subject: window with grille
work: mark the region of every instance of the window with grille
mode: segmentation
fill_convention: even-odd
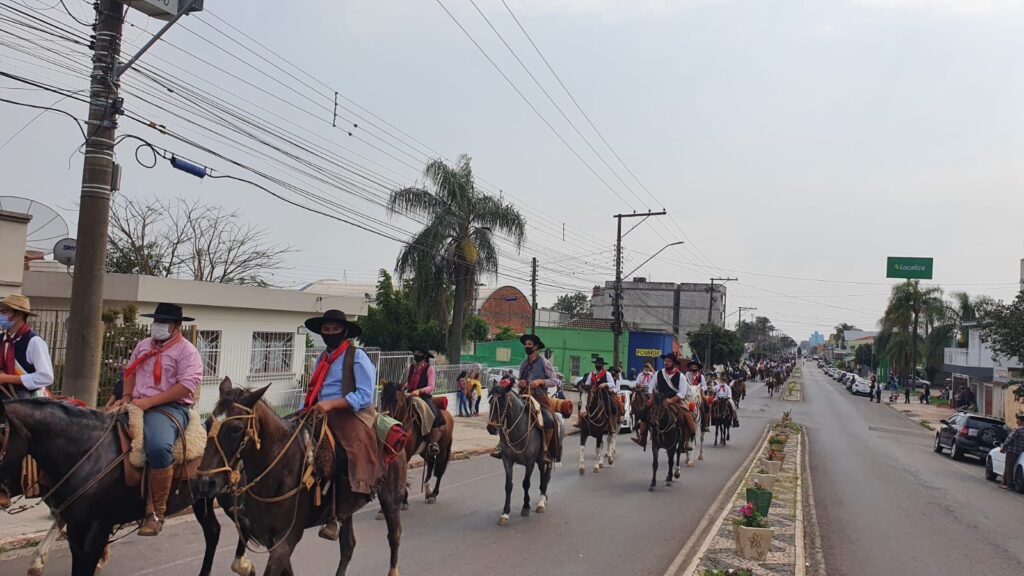
[[[200,354],[203,364],[204,377],[215,377],[219,375],[220,358],[221,350],[221,331],[209,330],[198,330],[196,340],[196,347]]]
[[[250,368],[250,373],[258,375],[286,374],[292,372],[292,364],[294,349],[293,342],[294,334],[290,333],[266,332],[254,332],[252,339],[252,348]]]
[[[574,377],[580,375],[580,356],[570,356],[570,375]]]

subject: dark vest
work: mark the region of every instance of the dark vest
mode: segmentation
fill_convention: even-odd
[[[547,376],[545,371],[544,358],[538,355],[534,362],[530,363],[529,359],[524,360],[524,361],[520,368],[519,379],[529,382],[536,380],[546,380]]]
[[[30,328],[22,335],[18,339],[13,342],[15,362],[28,374],[36,373],[36,367],[30,363],[27,358],[27,349],[30,341],[37,336]],[[4,366],[5,359],[5,354],[0,354],[0,367],[5,374],[8,370],[8,367]],[[11,343],[4,342],[4,346],[11,345]],[[11,371],[14,371],[12,366]]]
[[[682,373],[678,372],[672,377],[670,382],[665,379],[664,371],[658,371],[656,381],[656,390],[663,398],[677,397]]]
[[[602,379],[598,380],[592,372],[591,377],[591,385],[595,391],[601,384],[606,382],[610,384],[611,382],[609,378],[609,373],[606,371]]]
[[[419,389],[424,388],[428,385],[428,374],[429,366],[423,369],[420,375],[419,382],[415,383],[412,382],[412,377],[417,364],[413,364],[408,370],[407,379],[410,391],[414,391]]]

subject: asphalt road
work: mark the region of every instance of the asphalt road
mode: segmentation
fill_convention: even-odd
[[[884,404],[870,404],[865,397],[852,397],[845,389],[809,363],[805,368],[804,401],[794,412],[794,417],[807,426],[810,438],[810,464],[819,526],[828,576],[859,576],[888,574],[1018,576],[1024,569],[1024,496],[1004,491],[984,479],[982,465],[971,460],[961,464],[932,451],[934,433],[913,423]]]
[[[721,489],[750,452],[770,418],[779,418],[784,403],[777,398],[769,400],[761,384],[753,383],[741,408],[741,428],[733,430],[733,442],[724,448],[712,448],[713,434],[705,444],[705,460],[682,470],[682,478],[672,487],[663,487],[664,454],[656,493],[648,493],[652,457],[622,435],[618,439],[619,456],[614,466],[592,475],[592,444],[587,445],[587,475],[577,475],[579,437],[568,437],[563,467],[556,470],[550,486],[547,512],[520,518],[522,469],[517,467],[510,526],[496,526],[503,499],[503,470],[500,462],[486,456],[452,463],[444,480],[438,504],[428,505],[415,493],[410,510],[404,513],[400,568],[403,574],[447,576],[478,573],[493,576],[627,574],[633,576],[662,576],[694,530]],[[202,552],[202,541],[198,526],[192,521],[167,527],[158,539],[131,536],[112,546],[112,558],[103,575],[197,574]],[[374,511],[368,508],[359,513],[356,528],[357,546],[349,574],[385,574],[388,556],[385,524],[374,520]],[[297,575],[333,574],[338,560],[338,545],[318,538],[315,529],[307,530],[292,559]],[[215,565],[215,574],[228,574],[235,536],[229,522],[223,519],[222,542]],[[47,567],[48,574],[68,574],[70,553],[63,547],[54,550]],[[29,558],[0,559],[0,575],[24,574]],[[539,480],[535,474],[531,499],[536,505]],[[249,554],[261,570],[266,556]]]

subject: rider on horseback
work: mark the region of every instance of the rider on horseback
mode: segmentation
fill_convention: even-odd
[[[353,492],[370,496],[383,471],[376,454],[378,450],[375,427],[376,415],[373,398],[377,370],[363,349],[351,346],[350,338],[358,337],[362,332],[361,327],[348,320],[344,311],[328,310],[323,315],[306,319],[305,325],[310,331],[321,336],[327,348],[316,362],[303,407],[325,413],[331,433],[344,451],[348,467],[347,476]],[[339,528],[333,504],[336,499],[331,495],[332,504],[329,518],[318,534],[329,541],[338,539]]]
[[[622,414],[624,410],[618,397],[619,385],[611,373],[605,370],[605,360],[601,357],[595,357],[593,361],[595,368],[593,372],[587,375],[582,388],[591,394],[595,394],[600,388],[608,389],[614,402],[618,408],[618,413]],[[577,429],[582,427],[582,420],[587,414],[586,408],[581,405],[577,421],[573,424]]]
[[[521,393],[528,393],[538,401],[544,426],[544,463],[549,464],[554,461],[561,461],[561,451],[558,445],[558,435],[554,425],[556,421],[551,410],[551,401],[548,395],[548,386],[558,387],[559,381],[551,362],[538,352],[546,346],[536,334],[523,334],[520,339],[526,353],[526,359],[520,364],[518,384]],[[502,459],[500,444],[489,454],[493,457]],[[506,386],[504,378],[501,385]],[[510,380],[507,385],[512,385]]]
[[[137,533],[141,536],[156,536],[161,532],[167,508],[167,502],[173,482],[174,463],[173,446],[180,434],[188,425],[190,408],[194,400],[194,395],[203,378],[203,363],[199,351],[181,334],[181,324],[195,319],[182,316],[182,308],[176,304],[160,303],[152,314],[141,314],[153,319],[149,337],[140,342],[133,351],[124,374],[125,379],[123,395],[117,405],[130,403],[143,410],[144,434],[143,439],[149,485],[144,523]]]
[[[728,382],[726,381],[727,377],[724,371],[719,371],[717,375],[717,381],[713,389],[713,393],[716,399],[726,399],[732,413],[733,418],[733,427],[739,427],[738,414],[735,404],[733,400],[732,389]]]
[[[5,297],[0,303],[0,331],[2,331],[2,344],[0,344],[0,390],[4,397],[27,398],[51,385],[54,379],[52,363],[46,342],[32,331],[28,324],[28,318],[35,315],[31,311],[29,298],[14,293]]]
[[[432,394],[435,388],[435,370],[429,360],[435,357],[428,351],[422,348],[413,349],[414,362],[406,373],[405,387],[411,396],[421,398],[430,409],[434,418],[427,444],[427,450],[430,455],[437,455],[440,450],[438,443],[445,431],[445,422],[440,409],[433,401]]]
[[[695,432],[696,425],[692,414],[687,408],[684,402],[687,387],[680,385],[685,381],[678,369],[680,362],[677,356],[673,352],[661,356],[664,362],[664,369],[657,373],[652,394],[657,393],[662,397],[665,405],[674,412],[679,426],[684,426]],[[639,435],[630,439],[635,443],[646,448],[648,429],[647,423],[642,421],[639,428]],[[653,397],[647,401],[650,406],[653,402]]]
[[[685,376],[685,377],[689,386],[698,386],[701,392],[707,392],[708,386],[706,379],[702,372],[703,365],[698,360],[690,360],[687,366],[688,371]]]

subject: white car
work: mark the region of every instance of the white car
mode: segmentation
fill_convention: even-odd
[[[864,395],[871,396],[871,388],[869,380],[854,376],[850,388],[850,392],[854,395]]]
[[[1005,466],[1006,454],[1000,452],[1000,447],[997,446],[989,451],[985,463],[985,478],[990,481],[995,481],[1005,473]],[[1020,493],[1024,493],[1024,453],[1018,459],[1016,463],[1016,469],[1012,488]]]
[[[632,390],[635,385],[635,381],[625,380],[619,380],[618,382],[620,389],[619,395],[624,407],[624,413],[623,417],[620,421],[620,432],[630,432],[634,424],[631,409],[631,402]]]

